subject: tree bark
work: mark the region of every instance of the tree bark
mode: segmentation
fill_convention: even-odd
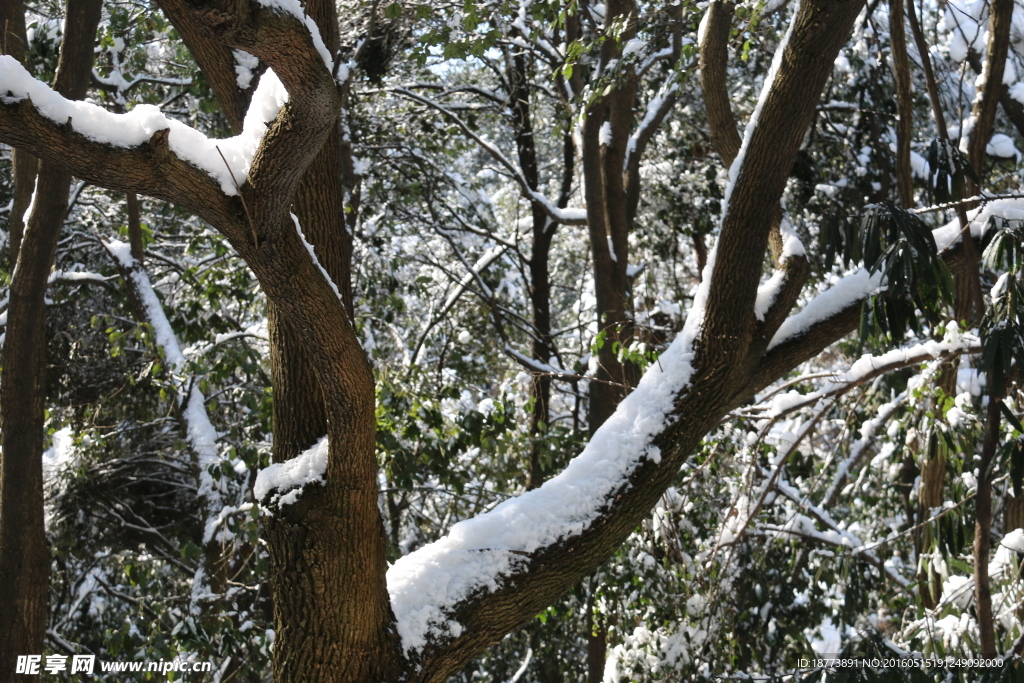
[[[1004,83],[999,93],[999,101],[1005,115],[1014,126],[1020,135],[1024,135],[1024,105],[1012,98],[1009,94],[1009,87]],[[969,49],[967,56],[967,61],[973,72],[977,75],[982,74],[982,63],[978,54],[973,49]]]
[[[703,36],[700,43],[700,78],[711,137],[712,145],[721,158],[724,166],[728,168],[736,157],[742,142],[732,110],[728,94],[727,66],[728,62],[728,42],[734,8],[734,3],[722,0],[713,0],[708,7]]]
[[[532,247],[528,263],[532,329],[531,357],[546,365],[554,354],[551,326],[549,255],[552,241],[558,227],[538,201],[532,201],[530,206],[531,216]],[[538,192],[540,188],[537,154],[531,117],[531,95],[527,55],[521,50],[517,50],[508,57],[507,79],[510,87],[509,101],[520,169],[529,189]],[[545,449],[544,440],[548,425],[551,388],[551,377],[542,373],[537,373],[532,376],[530,394],[533,410],[530,416],[530,434],[529,469],[526,484],[528,490],[539,487],[544,481],[542,454]],[[568,202],[573,172],[573,150],[571,136],[567,135],[564,142],[563,163],[564,167],[562,192],[558,202],[559,208],[564,208]]]
[[[0,681],[27,680],[15,673],[17,655],[42,654],[48,596],[50,562],[44,527],[42,459],[44,440],[45,371],[46,354],[45,321],[45,293],[57,241],[66,213],[71,175],[58,164],[44,162],[39,170],[33,203],[11,287],[3,360],[0,417],[2,421],[3,457],[0,487]],[[87,91],[102,0],[68,0],[54,89],[68,99],[82,99]]]
[[[1003,79],[1009,48],[1010,31],[1014,6],[1013,0],[992,0],[990,7],[990,17],[988,35],[987,52],[981,76],[984,82],[973,103],[972,116],[975,121],[968,143],[968,160],[980,179],[984,179],[984,167],[987,146],[992,134],[1000,96],[1005,87]]]
[[[141,265],[144,261],[144,247],[141,223],[140,204],[137,194],[130,192],[126,194],[126,209],[128,221],[128,232],[131,256]]]
[[[969,322],[975,309],[979,315],[984,311],[984,302],[981,294],[979,273],[973,240],[963,240],[967,254],[967,271],[956,279],[956,319]],[[915,10],[913,1],[907,2],[906,9],[912,32],[920,57],[939,139],[949,143],[949,137],[941,102],[926,40]],[[962,230],[969,224],[965,205],[957,205],[957,214]]]

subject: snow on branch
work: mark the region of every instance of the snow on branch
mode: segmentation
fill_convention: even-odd
[[[66,99],[32,76],[11,56],[0,56],[0,103],[7,105],[28,101],[45,118],[57,124],[67,127],[91,141],[121,149],[137,148],[151,141],[157,132],[166,131],[167,146],[174,155],[205,172],[216,181],[225,195],[232,196],[237,194],[234,178],[246,179],[256,151],[259,147],[268,124],[274,120],[287,100],[288,95],[281,82],[269,69],[261,80],[245,118],[243,132],[237,136],[221,140],[212,140],[197,130],[165,115],[154,105],[140,104],[126,114],[115,114],[90,103]]]
[[[859,268],[816,296],[798,312],[787,318],[777,330],[767,348],[768,352],[805,335],[813,328],[826,322],[884,289],[885,283],[882,271],[871,273],[865,268]],[[973,238],[980,239],[990,221],[994,218],[1024,222],[1024,199],[1016,197],[990,198],[984,205],[968,213],[970,231]],[[957,219],[935,229],[932,234],[941,254],[948,251],[960,242],[962,230]]]
[[[823,399],[842,395],[854,387],[893,370],[952,355],[981,353],[980,340],[973,334],[959,332],[954,323],[950,325],[943,341],[930,340],[907,347],[899,348],[877,356],[865,354],[853,364],[847,372],[836,375],[827,380],[819,390],[808,394],[801,394],[797,391],[775,394],[770,402],[764,406],[765,416],[775,418],[812,405]]]
[[[220,461],[216,432],[209,418],[205,405],[205,397],[194,379],[185,375],[186,360],[175,334],[146,272],[131,254],[130,245],[119,240],[113,240],[102,244],[130,280],[129,285],[136,295],[143,309],[146,320],[153,328],[156,342],[167,361],[172,378],[179,388],[178,398],[185,421],[188,441],[196,455],[199,480],[199,495],[205,503],[207,511],[203,543],[210,543],[216,531],[215,522],[223,506],[222,486],[209,471]]]
[[[257,0],[262,6],[275,11],[293,16],[301,22],[309,32],[314,47],[328,69],[333,73],[334,69],[334,61],[321,36],[318,28],[314,20],[308,16],[299,0]],[[338,75],[338,81],[342,82],[348,78],[348,70],[346,69]]]
[[[448,638],[457,638],[464,628],[452,617],[461,603],[497,589],[520,570],[529,556],[583,533],[606,513],[608,504],[642,463],[661,463],[662,453],[652,441],[663,433],[674,418],[675,401],[690,385],[694,372],[695,345],[703,325],[710,278],[703,279],[682,331],[593,437],[580,455],[573,459],[563,472],[536,489],[504,502],[487,512],[456,524],[446,536],[398,560],[387,572],[388,590],[405,652],[421,652],[427,645]],[[707,267],[712,269],[716,251],[712,250]]]
[[[639,157],[643,154],[645,147],[674,105],[679,86],[678,81],[673,80],[662,86],[657,95],[648,103],[644,117],[628,140],[624,162],[623,172],[628,173],[633,166],[639,164]]]
[[[328,462],[329,444],[328,437],[324,436],[313,446],[297,456],[284,462],[273,464],[259,471],[253,488],[254,498],[259,502],[270,496],[269,505],[285,506],[296,503],[307,484],[324,482]]]

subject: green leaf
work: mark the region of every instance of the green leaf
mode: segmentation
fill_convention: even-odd
[[[1012,412],[1002,399],[999,403],[1000,410],[1009,423],[1015,428],[1018,433],[1024,434],[1024,427],[1018,419]]]

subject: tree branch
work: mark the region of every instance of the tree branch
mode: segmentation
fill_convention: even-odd
[[[700,77],[711,136],[712,144],[726,167],[730,166],[739,152],[741,141],[728,94],[727,66],[728,58],[728,41],[735,4],[726,0],[713,0],[708,7],[703,32],[700,38]]]
[[[712,272],[701,351],[714,357],[714,362],[738,371],[749,350],[755,318],[753,308],[772,221],[771,208],[779,201],[804,135],[815,113],[821,91],[832,70],[832,61],[846,40],[863,3],[849,0],[820,0],[802,3],[786,37],[778,49],[772,69],[775,74],[768,77],[738,156],[732,165],[720,238],[716,247],[718,262],[728,265]]]

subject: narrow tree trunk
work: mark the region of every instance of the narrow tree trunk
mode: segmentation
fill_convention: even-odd
[[[1000,416],[999,405],[1002,401],[1002,386],[993,386],[988,405],[986,427],[981,459],[978,466],[974,544],[974,568],[976,615],[979,628],[980,656],[984,658],[993,658],[997,656],[994,630],[995,626],[992,605],[989,572],[988,568],[991,545],[990,537],[992,524],[992,476],[991,467],[998,448]],[[994,384],[997,379],[989,377]]]
[[[740,137],[728,94],[727,66],[728,62],[728,41],[734,9],[734,3],[721,0],[714,0],[708,7],[704,33],[700,45],[700,76],[705,108],[707,114],[712,144],[727,169],[738,154],[742,142]]]
[[[44,438],[45,369],[45,293],[58,237],[66,214],[71,174],[50,163],[42,163],[26,234],[18,254],[17,270],[11,285],[4,353],[0,413],[4,454],[0,487],[0,681],[30,680],[15,673],[17,655],[42,654],[49,578],[49,556],[44,527],[42,461]],[[54,89],[68,99],[84,98],[93,60],[92,52],[102,4],[100,0],[68,0],[61,47]]]
[[[992,134],[995,118],[999,103],[999,95],[1005,87],[1003,79],[1009,48],[1009,41],[1014,5],[1014,0],[993,0],[990,4],[990,16],[986,59],[982,71],[982,76],[985,80],[978,97],[975,98],[972,109],[972,116],[975,120],[968,144],[968,159],[980,179],[984,177],[984,167],[987,146]]]
[[[956,277],[956,296],[955,315],[958,320],[970,322],[974,311],[980,316],[984,310],[984,301],[981,293],[980,276],[976,251],[973,239],[963,240],[967,263],[965,271]],[[949,137],[941,102],[926,40],[912,1],[908,1],[906,7],[913,37],[921,59],[923,71],[939,139],[948,142]],[[966,207],[960,204],[956,210],[961,229],[965,231],[969,224]],[[999,72],[1001,77],[1003,66],[999,66]]]
[[[591,246],[598,328],[604,339],[596,351],[598,368],[590,387],[589,426],[591,434],[605,422],[638,379],[635,365],[619,361],[620,350],[628,346],[632,338],[627,272],[629,255],[628,242],[630,227],[628,200],[624,179],[624,157],[631,129],[632,117],[637,92],[635,78],[624,76],[609,93],[600,98],[588,110],[583,124],[582,159]],[[601,63],[606,66],[619,55],[619,42],[625,44],[635,33],[635,4],[630,0],[616,0],[607,4],[605,26],[609,28],[622,20],[626,27],[618,40],[606,40],[602,47]]]
[[[912,93],[913,87],[908,56],[904,21],[903,0],[890,0],[890,35],[894,76],[897,88],[897,134],[896,167],[897,184],[900,202],[903,207],[909,209],[914,203],[910,154],[910,146],[912,135],[912,116],[913,108]]]
[[[538,202],[531,202],[532,248],[528,266],[530,281],[531,320],[533,331],[531,354],[533,359],[546,364],[554,353],[551,332],[549,253],[557,226]],[[531,99],[529,65],[525,54],[520,50],[509,56],[508,69],[509,94],[519,165],[526,183],[531,190],[539,191],[539,174],[535,140],[531,117]],[[526,484],[527,490],[539,487],[544,481],[541,459],[545,448],[544,441],[550,414],[551,378],[543,373],[533,375],[531,386],[531,399],[533,411],[530,417],[530,434],[529,469]],[[568,147],[564,161],[570,189],[573,163],[571,137],[567,138]],[[569,191],[563,179],[563,191],[558,204],[564,208],[568,200]]]
[[[1007,532],[1020,528],[1024,528],[1024,495],[1020,496],[1008,498],[1004,513],[1004,530]]]
[[[947,457],[944,445],[937,439],[933,439],[922,448],[920,471],[920,486],[918,491],[917,524],[929,518],[931,509],[940,507],[944,500],[944,489]],[[941,594],[941,580],[934,568],[930,564],[928,570],[921,569],[918,573],[918,586],[923,605],[930,609],[936,605]],[[930,525],[923,525],[915,536],[915,543],[919,555],[929,551],[932,545]],[[955,377],[957,365],[950,366]]]
[[[128,221],[128,232],[131,256],[141,265],[144,263],[144,248],[141,223],[140,208],[140,203],[138,197],[135,193],[126,193],[126,209]]]
[[[12,167],[13,201],[9,218],[9,239],[10,267],[13,272],[24,231],[24,217],[32,196],[38,164],[37,158],[28,153],[14,148],[12,152]],[[24,4],[19,0],[5,0],[0,6],[0,54],[7,54],[14,57],[31,72],[31,65],[27,63],[27,54],[28,46],[24,13]]]

